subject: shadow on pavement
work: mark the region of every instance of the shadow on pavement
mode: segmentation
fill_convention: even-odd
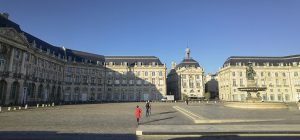
[[[175,116],[171,117],[170,117],[159,119],[153,120],[141,123],[141,125],[143,125],[155,122],[166,120],[175,118]]]
[[[246,136],[230,135],[219,135],[217,136],[210,136],[194,137],[188,137],[174,138],[168,139],[171,140],[203,140],[299,140],[300,138],[300,136]]]
[[[0,133],[0,139],[3,140],[114,140],[118,139],[127,140],[134,140],[139,139],[133,134],[101,134],[81,133],[62,133],[54,131],[7,131],[3,131],[1,132]]]

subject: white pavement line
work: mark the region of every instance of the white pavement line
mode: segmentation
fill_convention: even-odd
[[[197,123],[197,121],[204,120],[208,121],[207,120],[207,119],[201,116],[195,114],[187,110],[177,106],[173,106],[173,108],[179,111],[185,115],[187,116],[195,122],[193,123]]]

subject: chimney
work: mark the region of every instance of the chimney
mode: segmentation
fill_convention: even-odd
[[[7,13],[2,13],[4,14],[0,14],[7,19],[9,18],[9,14]]]

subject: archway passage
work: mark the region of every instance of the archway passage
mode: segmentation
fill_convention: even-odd
[[[60,85],[57,89],[56,97],[55,98],[57,99],[55,99],[57,103],[61,101],[61,95],[62,97],[61,93],[61,89]]]
[[[2,80],[0,82],[0,105],[4,105],[5,103],[6,93],[7,89],[7,85],[6,81]]]
[[[9,104],[12,104],[17,105],[18,103],[19,94],[20,86],[19,82],[15,81],[15,83],[14,81],[11,87],[11,89],[10,100],[13,101]]]

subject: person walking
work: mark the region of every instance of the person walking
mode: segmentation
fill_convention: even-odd
[[[136,118],[138,125],[141,124],[139,122],[141,115],[142,111],[140,107],[139,109],[139,107],[137,104],[135,112]]]
[[[150,103],[151,102],[147,101],[145,106],[146,108],[146,117],[149,117],[150,115],[150,111],[149,113],[150,109]]]
[[[187,106],[189,102],[188,98],[187,97],[186,102]]]

